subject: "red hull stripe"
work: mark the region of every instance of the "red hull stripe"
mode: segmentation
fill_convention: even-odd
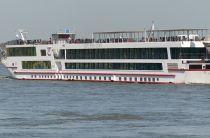
[[[197,72],[195,71],[205,71],[209,72],[210,70],[210,69],[167,69],[170,71],[180,71],[184,72],[185,71],[189,71],[193,72],[193,71]]]
[[[66,74],[81,75],[121,75],[136,76],[150,76],[165,77],[175,77],[175,75],[165,74],[134,74],[118,73],[95,73],[81,72],[82,73],[76,72],[36,72],[20,71],[16,71],[13,73],[18,74]]]

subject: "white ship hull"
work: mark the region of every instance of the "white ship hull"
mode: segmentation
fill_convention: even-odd
[[[13,78],[25,80],[52,80],[75,81],[107,82],[145,83],[154,84],[210,84],[210,61],[207,57],[210,55],[209,50],[209,46],[210,42],[206,41],[167,41],[161,42],[122,42],[114,43],[110,42],[96,43],[66,43],[62,41],[55,42],[55,44],[38,44],[16,45],[6,45],[8,57],[1,61],[11,73]],[[185,51],[179,54],[176,53],[182,50],[179,49],[185,49]],[[21,56],[20,53],[25,54],[25,56]],[[187,50],[192,53],[186,53]],[[22,47],[22,51],[18,50]],[[117,48],[119,52],[115,52]],[[142,48],[145,52],[141,52]],[[101,54],[100,50],[104,50]],[[28,53],[26,49],[29,49]],[[203,57],[205,54],[205,60]],[[184,56],[180,54],[185,54]]]
[[[58,71],[60,72],[46,71],[41,72],[31,71],[11,71],[14,69],[9,69],[11,73],[13,78],[21,80],[53,80],[59,81],[57,80],[68,81],[80,81],[101,82],[112,82],[133,83],[137,83],[158,84],[210,84],[210,70],[208,71],[179,71],[166,74],[164,73],[160,74],[153,72],[141,72],[137,73],[121,72],[101,72],[89,71],[85,72],[81,71],[73,72],[64,72]]]

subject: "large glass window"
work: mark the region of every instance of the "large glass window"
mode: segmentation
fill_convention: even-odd
[[[67,58],[68,59],[168,59],[167,48],[128,48],[122,48],[118,49],[70,49],[66,50]]]
[[[174,59],[204,59],[206,56],[206,48],[172,48],[170,49],[171,53],[171,58]]]
[[[7,48],[7,56],[36,56],[36,48],[34,47],[20,47],[16,48]]]
[[[51,69],[51,62],[49,61],[22,61],[22,68],[25,69]]]
[[[54,58],[57,59],[65,59],[65,49],[60,49],[59,52],[54,54]]]
[[[206,69],[210,69],[210,65],[206,65]]]
[[[162,70],[163,68],[161,63],[66,63],[65,66],[66,69],[97,69],[114,70]]]
[[[202,65],[191,65],[190,64],[189,69],[202,69]]]

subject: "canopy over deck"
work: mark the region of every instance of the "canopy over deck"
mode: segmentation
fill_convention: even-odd
[[[110,32],[97,32],[93,33],[93,37],[95,42],[101,43],[120,42],[142,42],[146,41],[151,42],[174,41],[191,41],[192,39],[196,41],[201,40],[203,40],[207,34],[209,30],[209,29],[172,29],[170,30],[153,30],[135,31],[128,31]]]

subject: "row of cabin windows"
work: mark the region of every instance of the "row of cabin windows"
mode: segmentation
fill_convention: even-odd
[[[36,48],[34,47],[20,47],[16,48],[7,48],[7,56],[11,57],[18,56],[36,56]]]
[[[121,49],[123,48],[119,49],[70,49],[66,50],[66,58],[69,59],[168,59],[167,48],[129,48]],[[171,56],[172,59],[204,59],[207,55],[206,48],[170,48]],[[61,50],[60,51],[60,57],[61,59],[65,59],[65,50],[63,49]]]
[[[168,59],[167,48],[123,48],[118,48],[114,49],[66,49],[68,50],[61,49],[59,53],[59,59],[65,59],[65,53],[67,59]],[[204,59],[208,56],[206,48],[171,48],[170,50],[172,59]],[[17,48],[7,48],[7,56],[36,56],[36,48],[34,47],[21,47]],[[46,50],[41,50],[41,56],[46,56]]]
[[[69,59],[168,59],[167,50],[167,48],[117,48],[113,49],[67,49],[66,52],[66,58]],[[60,51],[60,57],[61,59],[65,59],[65,51],[64,49]]]
[[[51,69],[51,62],[49,61],[22,61],[22,68],[25,69]]]
[[[65,66],[66,69],[97,69],[114,70],[163,70],[162,63],[66,63]]]
[[[31,75],[31,78],[34,79],[56,79],[56,76],[54,75]]]
[[[92,81],[90,80],[95,81],[113,81],[112,77],[110,76],[76,76],[64,75],[64,79],[73,80],[87,80]],[[159,80],[159,78],[149,77],[118,77],[118,81],[133,82],[158,82]],[[56,76],[54,75],[31,75],[31,78],[34,79],[56,79]]]

